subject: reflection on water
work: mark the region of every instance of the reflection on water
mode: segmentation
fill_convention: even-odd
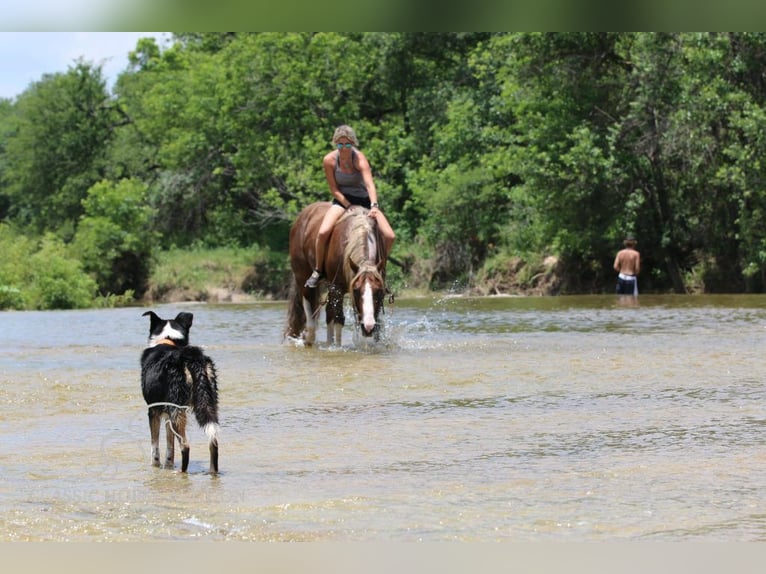
[[[0,417],[5,431],[0,435],[0,540],[403,540],[765,540],[766,534],[764,452],[766,390],[760,375],[766,323],[766,298],[758,296],[683,297],[642,295],[633,306],[614,297],[458,298],[400,300],[387,308],[384,341],[370,347],[359,340],[339,348],[300,348],[280,340],[286,309],[283,304],[169,306],[158,311],[169,316],[184,307],[196,313],[191,341],[204,347],[217,362],[221,386],[221,475],[208,476],[206,438],[192,425],[190,473],[151,468],[147,417],[139,386],[138,359],[149,328],[139,309],[0,314]],[[350,327],[344,341],[355,341]]]

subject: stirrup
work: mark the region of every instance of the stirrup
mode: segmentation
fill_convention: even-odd
[[[318,271],[314,270],[310,276],[305,283],[305,287],[310,288],[315,288],[317,285],[321,277]]]

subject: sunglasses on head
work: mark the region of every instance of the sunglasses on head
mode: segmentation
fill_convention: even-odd
[[[344,143],[338,143],[337,146],[338,149],[347,148],[352,148],[353,146],[353,144],[352,143],[348,143],[342,144]]]

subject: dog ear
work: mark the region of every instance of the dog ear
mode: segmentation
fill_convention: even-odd
[[[174,321],[188,330],[191,328],[193,320],[193,314],[189,312],[179,312]]]
[[[163,321],[157,314],[152,311],[148,311],[144,313],[143,312],[142,316],[146,316],[149,315],[150,317],[150,330],[151,332],[158,323]]]

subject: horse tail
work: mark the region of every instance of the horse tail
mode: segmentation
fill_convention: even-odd
[[[287,326],[285,330],[284,336],[296,338],[300,337],[306,323],[306,319],[302,301],[302,293],[294,279],[290,287],[288,298],[288,313]]]

